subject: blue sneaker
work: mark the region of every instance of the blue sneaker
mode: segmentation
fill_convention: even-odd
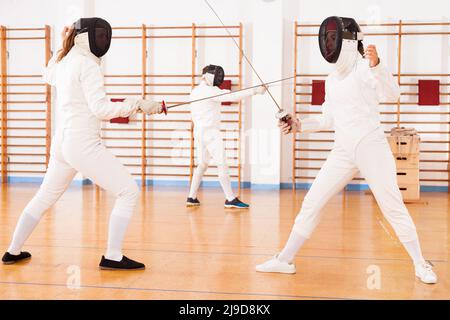
[[[225,203],[225,208],[229,208],[244,209],[249,209],[250,206],[248,204],[244,203],[237,198],[233,199],[235,200],[229,201],[227,200]]]
[[[201,206],[200,205],[200,203],[198,199],[196,198],[197,199],[188,198],[186,202],[186,206],[189,207]]]

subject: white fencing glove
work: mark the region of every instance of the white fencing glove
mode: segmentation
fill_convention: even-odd
[[[294,118],[291,114],[289,114],[284,116],[284,117],[289,119],[291,121],[287,122],[280,119],[279,118],[278,126],[279,126],[282,133],[286,135],[291,133],[300,132],[301,128],[301,124],[299,120]]]
[[[262,95],[266,93],[267,91],[267,87],[263,85],[260,86],[254,89],[254,93],[255,95],[257,94]]]
[[[163,103],[161,102],[152,101],[148,100],[138,100],[137,103],[139,110],[140,110],[144,113],[149,115],[156,114],[160,114],[164,112],[163,107]]]

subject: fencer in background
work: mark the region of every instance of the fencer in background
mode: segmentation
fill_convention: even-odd
[[[197,167],[194,172],[189,195],[186,204],[188,206],[199,206],[200,202],[197,198],[197,193],[204,175],[212,158],[217,165],[220,184],[225,194],[226,200],[224,206],[227,208],[235,208],[244,209],[249,208],[248,204],[244,203],[237,198],[233,192],[229,175],[228,170],[226,154],[221,132],[221,103],[228,101],[237,101],[256,94],[263,94],[267,91],[265,86],[261,86],[251,90],[238,92],[206,100],[200,102],[192,103],[190,109],[192,120],[194,124],[194,137],[197,144]],[[229,93],[229,90],[223,90],[219,88],[223,83],[225,75],[223,68],[219,66],[209,65],[203,69],[203,74],[199,85],[192,90],[190,97],[191,101],[208,97]]]
[[[327,202],[350,182],[359,171],[369,185],[384,216],[391,225],[413,261],[416,275],[423,283],[432,284],[437,283],[437,277],[431,266],[423,257],[415,225],[404,203],[397,182],[395,161],[380,121],[378,106],[380,101],[397,101],[400,95],[400,89],[396,81],[379,57],[375,46],[369,45],[364,52],[361,31],[357,23],[349,18],[329,17],[322,23],[319,33],[320,52],[328,62],[335,63],[335,69],[326,79],[326,91],[325,102],[322,107],[322,114],[319,118],[295,119],[291,125],[280,121],[279,125],[284,134],[292,132],[311,132],[335,129],[335,145],[313,183],[304,200],[287,243],[282,251],[272,259],[256,267],[258,272],[295,273],[296,269],[293,262],[296,254],[315,229],[321,217],[321,210]],[[358,52],[366,58],[361,58]]]
[[[44,77],[47,83],[56,87],[57,97],[57,107],[61,113],[63,120],[57,126],[57,130],[52,142],[49,165],[42,184],[38,192],[25,208],[18,222],[10,245],[2,260],[4,264],[12,264],[32,257],[28,252],[21,252],[22,247],[46,211],[59,199],[71,182],[78,171],[102,188],[114,194],[117,198],[110,217],[107,250],[100,263],[100,269],[117,270],[136,270],[145,268],[144,264],[129,259],[122,254],[122,243],[139,194],[137,185],[131,175],[119,161],[102,143],[100,135],[101,121],[121,117],[127,117],[141,111],[147,114],[155,114],[163,112],[162,103],[143,100],[126,99],[123,103],[112,103],[106,94],[103,75],[100,67],[101,57],[107,53],[111,43],[112,31],[108,22],[99,18],[78,19],[70,28],[66,27],[63,32],[63,47],[49,62]]]

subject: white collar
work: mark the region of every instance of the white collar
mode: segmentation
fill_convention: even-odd
[[[99,58],[90,51],[88,34],[86,31],[86,33],[82,33],[76,36],[74,40],[74,47],[71,49],[78,53],[91,59],[99,65],[100,65],[101,61],[101,58]]]

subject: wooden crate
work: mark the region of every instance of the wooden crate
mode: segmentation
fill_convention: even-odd
[[[388,141],[396,162],[397,174],[397,181],[404,201],[416,201],[420,200],[420,138],[418,135],[412,136],[408,136],[388,136]]]
[[[418,184],[399,184],[399,187],[403,197],[404,202],[405,201],[415,201],[420,200],[420,185]]]
[[[411,169],[397,168],[397,180],[399,185],[415,185],[413,184],[419,185],[420,183],[420,172],[419,168]]]
[[[388,136],[388,140],[392,151],[395,156],[400,155],[418,155],[420,151],[420,136]]]
[[[395,160],[397,169],[419,169],[420,163],[420,158],[419,154],[412,154],[408,155],[394,155]]]

